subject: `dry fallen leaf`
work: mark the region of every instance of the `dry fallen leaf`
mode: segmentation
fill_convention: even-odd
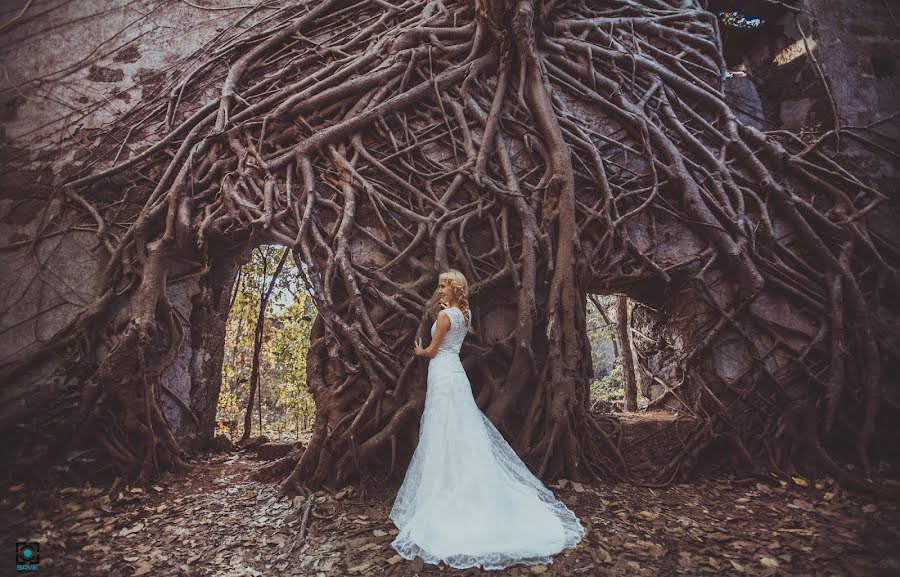
[[[660,545],[650,541],[640,540],[636,543],[640,546],[647,552],[651,555],[655,557],[660,557],[665,555],[666,550]]]
[[[383,537],[388,535],[388,533],[387,532],[380,529],[374,529],[373,533],[375,537]]]
[[[597,553],[597,557],[600,562],[607,563],[613,563],[613,558],[607,550],[600,546],[596,546],[595,549]]]
[[[780,565],[776,559],[769,557],[763,556],[760,558],[760,562],[763,566],[770,567],[777,567]]]
[[[122,537],[138,532],[144,529],[144,523],[140,522],[130,528],[122,529],[118,535]]]
[[[657,519],[659,515],[656,513],[649,511],[639,511],[638,515],[647,520],[648,520],[652,521]]]
[[[362,573],[374,565],[371,561],[367,561],[363,563],[347,569],[348,572],[353,573]]]
[[[808,486],[808,481],[807,481],[801,477],[795,476],[793,476],[792,479],[795,484],[799,486],[806,487]]]
[[[389,565],[394,565],[399,562],[403,560],[403,558],[399,555],[394,555],[394,556],[386,560]]]
[[[530,570],[531,574],[537,575],[545,573],[547,571],[547,567],[546,566],[542,564],[538,564],[531,567]]]

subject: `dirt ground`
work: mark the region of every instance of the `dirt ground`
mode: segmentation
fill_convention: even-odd
[[[398,486],[383,487],[363,493],[355,487],[329,494],[318,492],[305,540],[298,540],[304,498],[277,499],[277,485],[254,482],[250,476],[262,463],[243,453],[205,456],[186,476],[172,477],[148,489],[125,488],[121,499],[111,503],[101,487],[69,487],[53,490],[33,490],[20,484],[3,487],[1,503],[3,542],[37,541],[40,547],[39,575],[134,577],[142,575],[248,577],[275,575],[321,577],[367,575],[409,577],[439,575],[517,577],[542,574],[549,576],[647,576],[692,575],[888,577],[900,574],[900,503],[844,492],[825,479],[737,480],[725,478],[652,489],[624,485],[554,483],[549,486],[582,520],[589,532],[579,545],[558,555],[550,566],[515,566],[501,571],[461,570],[401,560],[389,546],[397,530],[387,516]]]

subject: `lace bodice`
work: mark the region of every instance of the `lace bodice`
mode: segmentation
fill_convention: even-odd
[[[456,307],[449,307],[442,310],[449,318],[451,326],[438,348],[437,355],[448,354],[458,355],[468,330],[462,311]],[[431,331],[431,336],[434,336],[436,328],[436,321],[432,324]],[[471,311],[468,311],[469,322],[471,322]]]

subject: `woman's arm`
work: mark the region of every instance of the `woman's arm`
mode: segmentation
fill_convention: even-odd
[[[435,333],[428,348],[422,348],[421,342],[421,338],[416,339],[414,353],[418,356],[433,358],[436,354],[440,345],[451,326],[449,317],[445,311],[440,311],[436,321]]]

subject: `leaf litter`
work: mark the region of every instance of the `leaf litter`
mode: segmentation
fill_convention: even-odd
[[[563,551],[549,565],[515,566],[499,571],[461,570],[402,559],[389,545],[398,531],[387,517],[398,487],[384,484],[316,492],[304,538],[298,540],[306,497],[278,498],[278,485],[251,479],[261,463],[242,452],[200,458],[191,474],[169,477],[149,487],[126,487],[112,500],[101,487],[30,488],[20,484],[4,488],[1,501],[3,542],[36,541],[40,544],[42,574],[101,575],[112,577],[139,577],[143,575],[239,577],[324,577],[367,576],[422,577],[436,575],[511,577],[545,576],[603,576],[716,575],[810,577],[818,575],[854,577],[900,575],[900,502],[845,492],[830,480],[795,477],[759,482],[724,477],[653,489],[624,485],[577,483],[564,479],[548,485],[581,519],[588,532],[576,548]]]

